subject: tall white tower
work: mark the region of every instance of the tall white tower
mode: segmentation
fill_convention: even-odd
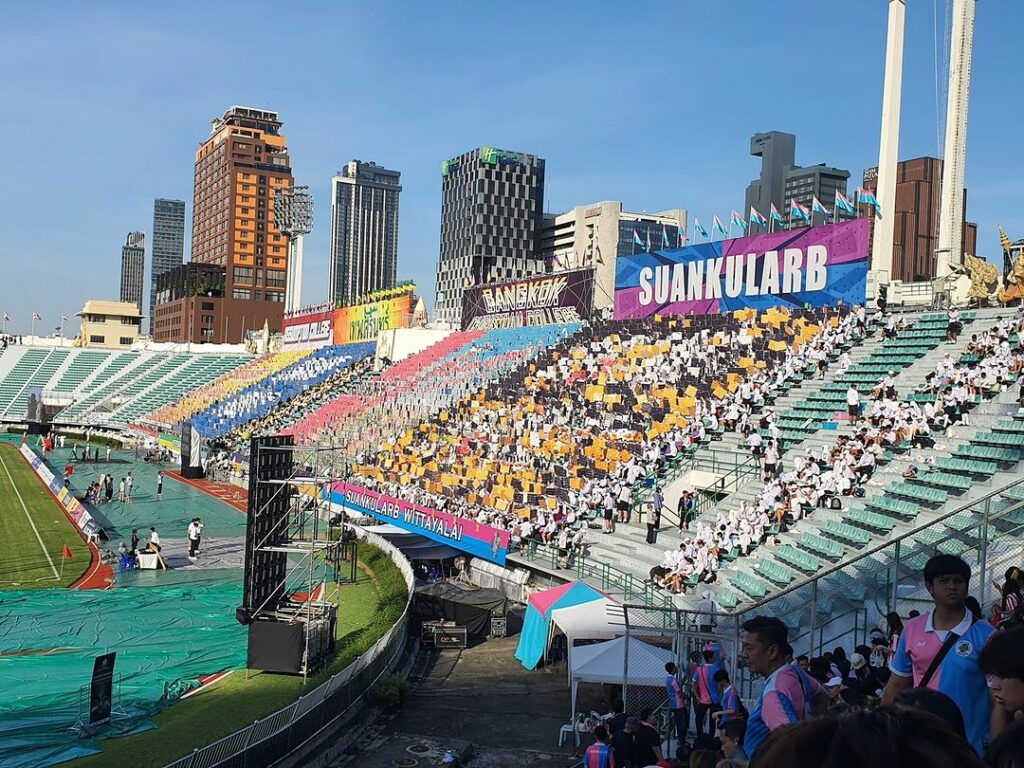
[[[313,216],[313,201],[307,186],[280,187],[276,193],[274,201],[274,212],[275,226],[289,238],[289,249],[286,278],[285,312],[294,312],[301,308],[303,240],[305,235],[311,231]]]
[[[951,271],[949,263],[960,264],[963,260],[962,239],[965,171],[969,96],[971,76],[975,14],[975,0],[955,0],[951,41],[950,66],[947,100],[947,110],[936,272],[936,276],[945,276]]]
[[[875,223],[872,245],[871,271],[876,285],[888,283],[891,277],[894,240],[895,200],[899,141],[904,47],[905,0],[889,0],[889,7],[887,41],[876,197],[882,212]]]

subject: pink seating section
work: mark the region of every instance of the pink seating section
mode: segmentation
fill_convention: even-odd
[[[299,444],[313,443],[321,433],[371,409],[400,394],[412,391],[418,383],[429,379],[437,383],[444,381],[445,370],[459,360],[457,356],[450,360],[446,359],[467,347],[484,335],[482,331],[454,333],[416,354],[406,358],[385,371],[367,386],[361,394],[342,394],[281,432],[294,435]]]

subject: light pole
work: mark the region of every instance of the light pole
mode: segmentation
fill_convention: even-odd
[[[288,255],[286,281],[285,313],[297,311],[301,306],[303,237],[311,231],[313,220],[313,198],[308,192],[308,186],[292,186],[277,189],[274,199],[274,224],[280,232],[288,237]]]

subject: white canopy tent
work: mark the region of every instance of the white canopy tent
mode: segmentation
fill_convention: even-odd
[[[623,608],[608,597],[552,611],[548,642],[549,648],[556,627],[565,634],[567,643],[567,668],[571,671],[574,652],[573,645],[576,640],[609,640],[625,633],[625,620]]]
[[[615,639],[577,648],[570,661],[570,671],[572,706],[572,721],[575,722],[578,683],[583,682],[605,683],[657,687],[664,685],[666,674],[664,670],[665,664],[674,660],[674,653],[669,649],[658,648],[635,637],[622,636]]]

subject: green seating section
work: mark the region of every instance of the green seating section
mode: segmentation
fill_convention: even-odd
[[[919,512],[919,505],[913,502],[899,499],[886,495],[878,495],[867,500],[867,506],[873,509],[880,510],[900,517],[913,519],[916,518]]]
[[[935,460],[934,467],[938,469],[953,472],[959,472],[974,475],[990,476],[997,472],[998,467],[994,462],[970,459],[948,457],[941,457]]]
[[[948,491],[964,491],[969,489],[972,485],[972,481],[970,477],[949,472],[929,472],[912,479],[913,481],[922,484],[944,489]]]
[[[813,573],[820,569],[821,563],[819,559],[790,545],[785,545],[773,551],[775,558],[804,572]]]
[[[790,569],[785,566],[771,560],[766,559],[760,561],[754,566],[754,570],[764,578],[776,584],[784,585],[788,585],[796,578],[796,574]]]
[[[815,554],[820,555],[833,560],[839,560],[845,553],[845,547],[841,543],[810,532],[805,532],[801,536],[798,542],[800,546]]]
[[[51,350],[33,347],[25,350],[10,372],[0,383],[0,415],[4,415],[10,410],[13,403],[27,384],[30,378],[44,361]],[[15,346],[6,350],[4,354],[15,355],[23,351]]]
[[[925,503],[936,505],[940,505],[946,502],[948,495],[947,491],[940,488],[935,488],[903,482],[896,482],[889,486],[887,493],[893,494]]]
[[[1016,463],[1020,458],[1020,451],[1015,448],[1006,448],[973,444],[969,443],[957,447],[952,452],[954,457],[980,460],[999,463]]]
[[[755,600],[763,599],[767,594],[768,588],[765,584],[743,571],[739,571],[732,576],[731,585]]]
[[[86,379],[110,359],[113,353],[105,350],[81,350],[74,358],[62,375],[54,385],[53,389],[58,392],[72,392],[82,385]]]
[[[869,533],[855,526],[851,525],[832,519],[826,521],[825,531],[829,534],[837,538],[851,543],[858,546],[864,546],[870,542],[871,536]]]
[[[895,527],[895,521],[892,517],[872,512],[866,509],[864,510],[852,510],[843,516],[851,525],[863,528],[871,529],[888,533]]]

